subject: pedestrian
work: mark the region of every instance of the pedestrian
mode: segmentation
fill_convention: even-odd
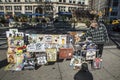
[[[105,42],[108,42],[109,40],[107,32],[107,30],[104,24],[101,24],[97,22],[96,18],[95,18],[91,20],[90,19],[90,23],[91,23],[89,28],[85,34],[83,36],[79,37],[79,42],[81,39],[85,39],[84,40],[88,37],[91,37],[94,44],[95,43],[97,46],[97,48],[99,51],[97,55],[98,57],[102,57],[103,49]]]

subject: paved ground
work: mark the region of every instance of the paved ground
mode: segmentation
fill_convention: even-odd
[[[79,80],[119,80],[120,78],[120,50],[118,49],[113,48],[115,49],[110,48],[112,49],[104,49],[103,62],[102,69],[98,70],[92,70],[89,64],[89,72],[84,72],[76,70],[73,70],[70,66],[69,68],[69,64],[70,60],[65,60],[60,62],[56,62],[53,64],[48,65],[39,67],[37,70],[27,70],[19,72],[5,71],[4,72],[4,68],[6,65],[6,50],[0,50],[0,80],[74,80],[75,75],[76,76],[79,77]]]

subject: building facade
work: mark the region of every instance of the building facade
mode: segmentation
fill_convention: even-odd
[[[54,18],[56,15],[56,13],[61,12],[72,12],[74,9],[79,8],[83,8],[88,9],[89,1],[90,0],[0,0],[0,15],[5,14],[19,15],[20,14],[29,14],[36,13],[45,14],[49,14],[53,16]]]
[[[103,18],[105,18],[110,20],[115,19],[120,19],[120,0],[95,0],[91,1],[94,3],[92,3],[93,7],[92,6],[93,10],[97,11],[97,13],[100,13],[101,11]]]
[[[108,14],[108,18],[111,20],[116,19],[120,19],[120,0],[108,0],[108,10],[109,10]]]

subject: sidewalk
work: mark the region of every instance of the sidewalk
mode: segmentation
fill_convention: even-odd
[[[0,50],[3,49],[7,49],[7,45],[8,47],[7,42],[6,38],[1,38],[0,36]]]
[[[89,64],[89,72],[84,72],[76,70],[73,70],[70,66],[69,68],[69,64],[70,60],[65,60],[60,62],[56,62],[53,64],[48,65],[39,67],[37,70],[27,70],[19,72],[5,71],[4,71],[5,62],[3,66],[0,67],[0,80],[18,80],[16,79],[23,80],[74,80],[74,76],[76,75],[78,76],[80,80],[119,80],[120,78],[120,50],[116,48],[112,49],[105,49],[104,47],[103,56],[103,62],[102,69],[98,70],[92,70]],[[0,50],[1,51],[0,56],[0,66],[1,64],[1,62],[4,63],[6,58],[6,54],[5,52],[7,51],[3,50]]]

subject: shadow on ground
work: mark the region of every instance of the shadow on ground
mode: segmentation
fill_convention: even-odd
[[[89,66],[85,63],[86,64],[82,64],[82,66],[80,70],[74,75],[74,80],[93,80],[93,76],[91,72],[89,72],[88,67]]]
[[[74,80],[93,80],[93,78],[92,73],[91,73],[88,71],[84,72],[86,71],[81,70],[77,72],[74,77]]]
[[[7,59],[3,59],[5,60],[0,61],[0,69],[8,65]]]

